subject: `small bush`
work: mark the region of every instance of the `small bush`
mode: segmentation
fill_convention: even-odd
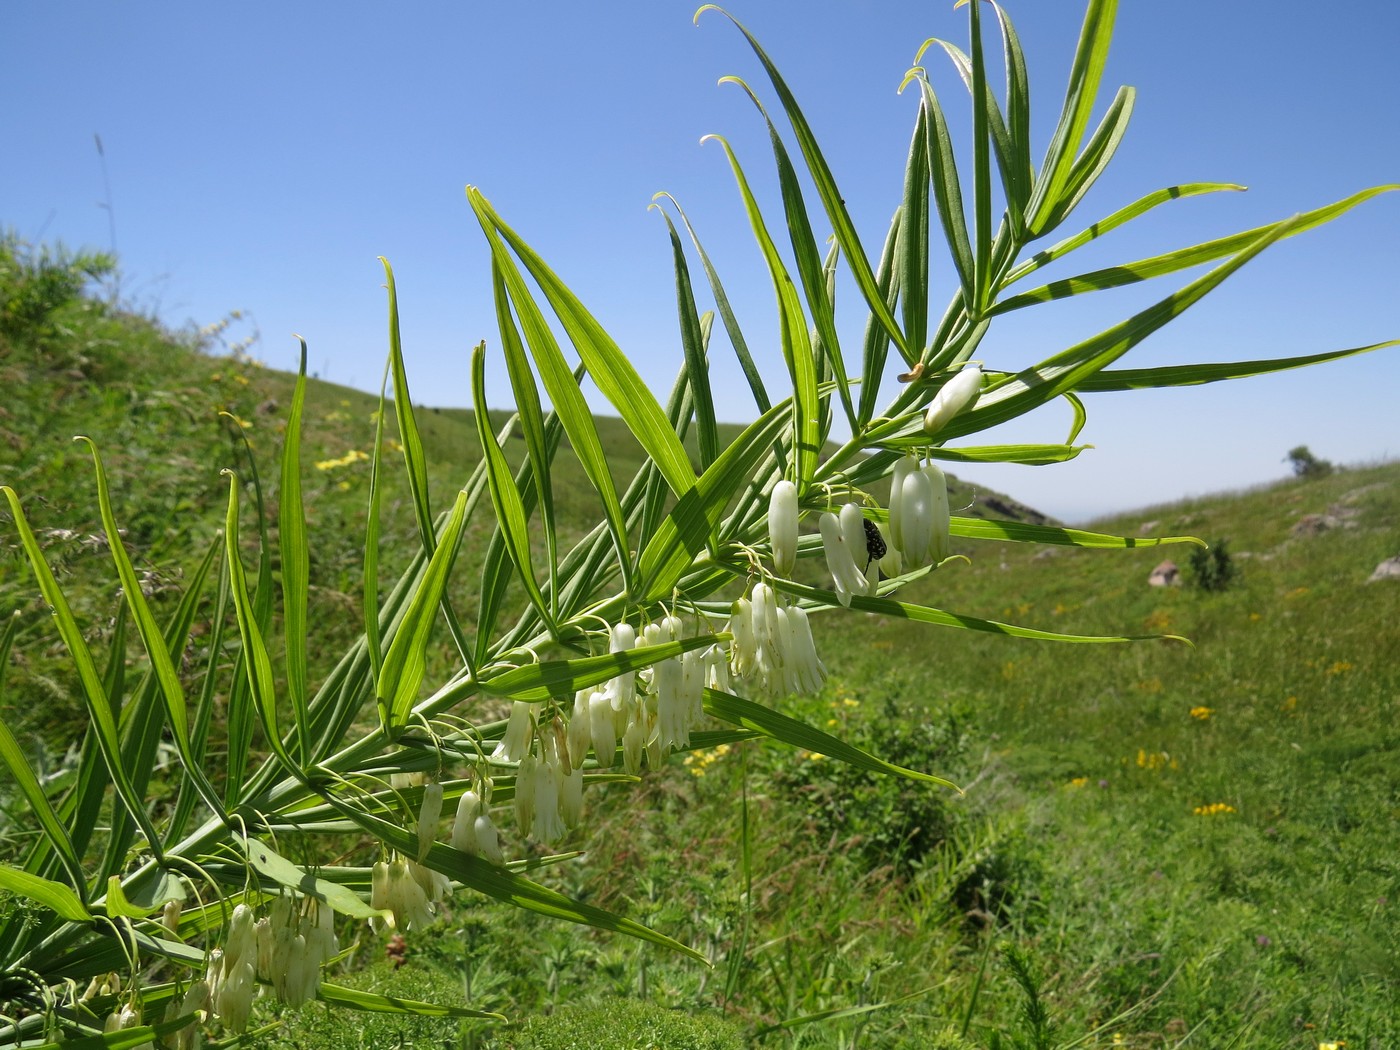
[[[1230,555],[1225,540],[1219,539],[1207,548],[1194,548],[1189,557],[1187,578],[1190,584],[1197,589],[1210,592],[1224,591],[1238,579],[1239,572]]]
[[[1316,479],[1330,475],[1334,471],[1334,466],[1330,461],[1315,457],[1306,445],[1301,445],[1294,448],[1287,453],[1286,459],[1290,464],[1296,476],[1307,479]]]
[[[61,247],[44,247],[36,249],[10,232],[0,233],[0,334],[9,339],[40,338],[48,334],[52,315],[63,307],[78,301],[89,282],[111,274],[116,267],[112,256],[99,253],[70,253]]]

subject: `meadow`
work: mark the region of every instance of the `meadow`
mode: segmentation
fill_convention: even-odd
[[[542,882],[656,928],[705,954],[709,967],[626,937],[552,922],[463,891],[448,900],[442,922],[399,939],[344,921],[337,981],[387,995],[501,1011],[512,1023],[348,1013],[314,1005],[293,1016],[260,1002],[244,1045],[275,1047],[829,1046],[834,1047],[1389,1047],[1400,1045],[1399,788],[1397,732],[1400,581],[1366,582],[1376,564],[1400,551],[1400,466],[1382,463],[1144,510],[1087,526],[1119,536],[1192,535],[1225,543],[1239,576],[1223,591],[1146,584],[1164,556],[1187,568],[1190,544],[1117,552],[958,540],[957,558],[908,588],[909,601],[1058,632],[1188,637],[1092,647],[1022,641],[837,610],[816,620],[816,642],[831,675],[821,695],[779,705],[891,761],[951,778],[962,792],[872,775],[816,754],[747,740],[677,755],[630,793],[589,791],[585,823],[554,848],[583,857],[534,872]],[[193,571],[221,527],[225,490],[217,469],[240,462],[242,433],[272,463],[294,379],[239,354],[216,355],[218,331],[179,335],[79,296],[0,340],[6,390],[0,460],[5,482],[37,498],[26,507],[94,648],[109,651],[119,617],[90,494],[91,470],[69,438],[86,432],[107,452],[114,503],[154,608],[170,612],[172,582]],[[311,653],[313,680],[358,631],[365,486],[376,399],[311,380],[305,400],[306,513],[314,534],[310,615],[324,632]],[[55,799],[73,783],[83,712],[69,659],[55,644],[7,520],[0,572],[0,603],[19,623],[3,685],[3,713]],[[479,455],[469,411],[418,411],[436,486],[458,485]],[[0,855],[19,859],[33,843],[32,817],[7,780],[0,783]],[[390,487],[383,502],[386,562],[415,536],[409,493]],[[580,534],[594,523],[582,477],[555,483],[560,529]],[[643,456],[619,421],[599,420],[612,467],[625,475]],[[179,766],[163,744],[151,785],[155,812],[175,798]],[[188,674],[203,665],[212,626],[206,602],[186,655]],[[429,672],[450,667],[450,645],[435,636]],[[467,535],[463,558],[478,558],[487,536]],[[954,487],[958,504],[985,502],[989,494]],[[1330,515],[1330,527],[1307,529],[1306,515]],[[544,855],[537,845],[513,842],[519,856]]]

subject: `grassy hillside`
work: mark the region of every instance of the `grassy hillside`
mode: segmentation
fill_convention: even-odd
[[[980,543],[908,591],[910,601],[1055,631],[1190,637],[1101,646],[1022,642],[855,614],[822,616],[814,631],[832,677],[820,698],[791,702],[798,713],[891,760],[954,778],[963,794],[872,778],[820,757],[750,743],[679,757],[633,792],[591,797],[589,819],[563,843],[587,857],[535,873],[568,893],[643,920],[708,954],[710,970],[627,940],[552,923],[459,894],[448,920],[386,955],[387,939],[361,928],[343,980],[418,999],[457,997],[534,1022],[516,1027],[305,1011],[258,1045],[529,1047],[634,1045],[942,1047],[1316,1047],[1329,1040],[1377,1050],[1400,1045],[1400,734],[1400,581],[1365,582],[1378,561],[1400,553],[1400,466],[1390,464],[1144,511],[1093,526],[1125,535],[1187,533],[1226,542],[1240,577],[1222,592],[1146,584],[1164,556],[1186,565],[1190,546],[1109,552]],[[274,462],[292,379],[239,358],[218,358],[86,299],[65,299],[33,318],[0,327],[0,481],[17,489],[98,652],[106,653],[117,603],[97,528],[90,461],[70,435],[88,433],[103,450],[128,544],[158,604],[166,581],[192,568],[221,527],[229,465],[250,478],[241,443],[246,436],[264,473],[265,521],[276,527]],[[377,399],[313,380],[307,401],[306,496],[312,531],[313,675],[356,634],[366,462]],[[24,626],[5,679],[4,716],[63,787],[62,760],[82,710],[6,516],[0,534],[0,611],[19,610]],[[477,446],[469,413],[423,410],[419,415],[438,503],[467,477]],[[384,559],[391,572],[417,540],[404,490],[386,493]],[[563,526],[582,531],[597,520],[581,474],[557,482]],[[27,843],[25,812],[0,784],[0,855],[13,856]],[[640,453],[619,423],[604,421],[602,438],[619,475],[630,474]],[[464,542],[467,581],[486,538],[479,531]],[[1330,528],[1301,527],[1312,514],[1329,516]]]

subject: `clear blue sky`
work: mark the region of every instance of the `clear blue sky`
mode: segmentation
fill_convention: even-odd
[[[256,354],[273,367],[294,368],[297,332],[309,339],[311,369],[330,380],[375,389],[387,346],[378,254],[395,264],[414,400],[443,406],[469,403],[468,351],[480,338],[497,345],[484,244],[462,191],[474,183],[586,301],[660,392],[669,388],[680,358],[665,224],[646,207],[656,190],[671,191],[685,206],[720,269],[766,375],[780,381],[772,295],[719,147],[698,140],[711,131],[728,136],[771,205],[771,155],[755,112],[739,90],[715,80],[736,73],[761,90],[763,77],[737,31],[715,14],[692,26],[693,0],[509,4],[70,3],[11,0],[0,11],[0,221],[27,238],[109,248],[109,216],[94,132],[104,144],[124,294],[174,327],[212,322],[236,307],[251,312],[263,337]],[[1187,180],[1243,182],[1250,192],[1181,201],[1118,233],[1053,276],[1130,260],[1284,217],[1379,183],[1400,181],[1400,6],[1375,0],[1346,5],[1124,1],[1103,99],[1121,82],[1138,88],[1137,114],[1116,162],[1062,232],[1077,229],[1153,189]],[[1400,348],[1284,376],[1175,391],[1092,397],[1083,439],[1098,446],[1067,466],[958,470],[1066,520],[1282,477],[1284,453],[1297,443],[1342,464],[1396,456]],[[946,2],[733,0],[729,10],[759,36],[788,78],[823,144],[868,250],[876,253],[896,201],[917,99],[894,91],[922,41],[935,34],[966,45],[966,13]],[[1125,365],[1302,354],[1400,337],[1400,192],[1374,201],[1326,228],[1283,243],[1124,360]],[[1190,274],[1008,316],[980,354],[993,369],[1025,366],[1121,319],[1190,278]],[[1007,0],[1030,60],[1034,123],[1042,145],[1053,128],[1083,10],[1079,3]],[[718,337],[714,349],[722,417],[745,420],[752,407]],[[1055,409],[1008,436],[1018,440],[1062,440],[1068,415]],[[930,54],[936,88],[960,123],[968,107],[960,83]],[[505,404],[509,390],[499,370],[490,377],[493,404]],[[859,321],[849,312],[846,343],[858,346]],[[954,286],[944,268],[938,308]]]

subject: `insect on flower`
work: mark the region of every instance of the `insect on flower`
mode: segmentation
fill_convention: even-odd
[[[867,519],[863,521],[868,559],[866,569],[872,561],[877,561],[885,556],[888,550],[887,546],[877,526]]]

